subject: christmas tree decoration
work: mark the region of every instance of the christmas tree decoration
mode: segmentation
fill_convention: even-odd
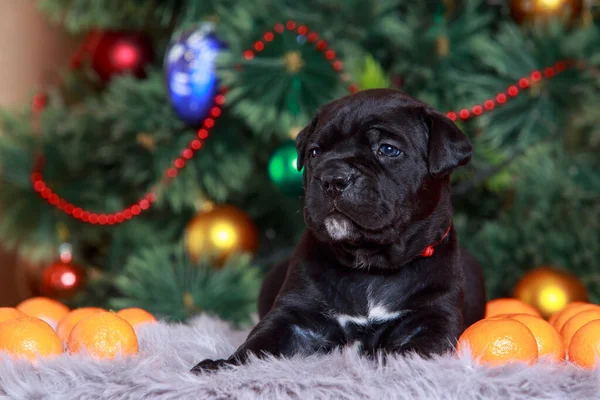
[[[248,32],[255,40],[247,43],[238,61],[225,66],[219,71],[223,86],[233,89],[227,94],[236,105],[232,111],[256,129],[268,131],[281,131],[297,124],[297,122],[309,120],[315,110],[333,97],[358,91],[358,84],[349,81],[348,76],[344,71],[344,63],[329,41],[325,40],[320,33],[312,30],[307,26],[292,20],[281,23],[276,23],[272,28],[260,33],[252,27]],[[257,114],[257,109],[266,110]]]
[[[116,75],[120,75],[128,73],[140,78],[145,76],[145,69],[153,60],[153,51],[151,42],[148,36],[135,32],[106,31],[102,33],[92,49],[92,68],[102,80],[107,81]]]
[[[76,264],[59,260],[46,267],[42,272],[40,290],[43,295],[54,298],[67,298],[72,296],[78,292],[84,287],[86,280],[86,274],[84,269]]]
[[[0,110],[0,243],[18,252],[20,265],[47,265],[56,252],[55,224],[64,222],[77,233],[77,263],[87,270],[87,285],[68,302],[78,306],[142,307],[163,318],[184,320],[196,312],[209,312],[229,320],[245,319],[255,308],[256,272],[249,263],[236,263],[232,273],[209,259],[193,263],[180,242],[199,188],[217,204],[232,204],[253,214],[261,240],[259,275],[292,251],[304,227],[297,196],[272,195],[276,188],[267,167],[277,137],[290,140],[328,100],[371,87],[397,86],[453,119],[474,143],[473,161],[453,175],[454,220],[460,240],[484,268],[489,299],[508,295],[535,259],[553,260],[586,282],[591,300],[600,300],[600,285],[593,285],[600,255],[597,239],[599,206],[594,196],[600,189],[596,163],[599,90],[596,75],[600,34],[597,27],[553,22],[549,11],[540,15],[543,23],[516,24],[509,12],[510,1],[500,10],[486,0],[435,2],[413,7],[409,2],[319,1],[295,2],[292,11],[269,0],[261,6],[235,0],[224,7],[217,2],[145,2],[126,0],[127,7],[73,7],[63,0],[44,0],[44,9],[54,9],[55,21],[69,30],[90,34],[86,46],[63,64],[71,69],[88,64],[93,74],[92,59],[106,30],[147,36],[156,55],[143,80],[134,70],[103,84],[90,86],[83,73],[62,71],[52,90],[33,96],[29,113]],[[169,52],[173,50],[184,64],[188,42],[176,40],[196,31],[191,24],[211,20],[218,24],[213,36],[227,43],[207,71],[221,89],[201,122],[188,127],[174,109],[168,87],[177,74],[167,74]],[[180,245],[185,258],[176,262],[155,252],[136,263],[130,261],[159,244],[169,249]],[[32,280],[18,279],[21,294],[39,291],[41,270],[31,267]],[[481,147],[489,147],[497,157],[487,157]]]
[[[297,136],[303,128],[300,126],[292,126],[288,131],[288,137],[293,140],[294,140],[298,137]]]
[[[303,193],[303,175],[301,171],[298,171],[297,164],[297,151],[294,141],[287,141],[276,149],[273,153],[268,164],[268,171],[271,181],[284,193],[291,196],[296,196]]]
[[[191,260],[199,260],[202,256],[214,259],[217,265],[221,265],[233,254],[243,252],[252,253],[256,251],[258,243],[258,233],[254,224],[244,211],[230,205],[219,205],[209,211],[197,213],[187,225],[185,233],[185,245]]]
[[[379,62],[371,55],[367,55],[364,59],[362,67],[359,72],[358,83],[359,87],[363,90],[381,88],[388,88],[392,85],[390,79]]]
[[[510,7],[511,16],[518,22],[538,21],[538,20],[556,17],[570,18],[572,20],[582,15],[584,6],[584,0],[511,0]]]
[[[214,99],[218,89],[218,83],[215,68],[215,60],[224,46],[215,36],[213,24],[206,23],[194,30],[188,31],[176,38],[167,50],[164,61],[164,68],[166,76],[168,92],[171,103],[178,116],[189,125],[197,126],[206,118],[214,105]]]
[[[546,318],[555,313],[561,310],[571,302],[580,301],[587,301],[588,297],[586,287],[578,278],[571,274],[548,266],[543,266],[534,269],[522,277],[514,288],[514,296],[524,302],[533,306]]]

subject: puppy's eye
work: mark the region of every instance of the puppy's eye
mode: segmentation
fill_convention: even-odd
[[[320,153],[320,149],[317,147],[315,147],[311,149],[310,152],[311,157],[317,157]]]
[[[399,156],[402,152],[401,150],[394,146],[387,144],[382,144],[379,148],[378,150],[378,154],[388,157],[395,157]]]

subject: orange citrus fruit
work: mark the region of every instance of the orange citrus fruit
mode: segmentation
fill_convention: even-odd
[[[0,307],[0,323],[7,320],[26,316],[25,314],[15,308],[9,307]]]
[[[576,314],[567,321],[563,326],[560,332],[564,341],[565,347],[568,349],[573,336],[581,327],[591,321],[595,320],[600,319],[600,308],[595,309],[593,308],[581,312]]]
[[[538,357],[547,357],[555,361],[563,360],[565,356],[565,348],[562,337],[559,333],[553,326],[543,319],[538,317],[526,314],[516,314],[508,317],[508,318],[516,320],[524,324],[533,334],[537,343],[538,351]]]
[[[562,312],[568,308],[571,307],[587,304],[591,304],[581,301],[577,301],[569,303],[568,303],[564,308],[552,314],[548,320],[549,324],[555,325],[555,322]]]
[[[106,311],[104,309],[96,307],[84,307],[73,310],[66,315],[58,324],[56,331],[59,337],[63,343],[67,342],[72,329],[78,322],[87,317],[95,313]]]
[[[573,305],[575,306],[565,308],[561,313],[556,319],[554,325],[557,330],[561,332],[564,325],[569,319],[580,312],[599,308],[596,304],[587,303],[582,305]]]
[[[131,324],[135,328],[140,325],[150,323],[156,323],[157,319],[150,313],[140,308],[126,308],[128,309],[123,309],[117,312],[116,314]]]
[[[16,306],[17,309],[29,316],[38,318],[43,320],[55,328],[58,323],[70,310],[67,306],[55,300],[44,297],[34,297],[23,301]]]
[[[532,315],[531,314],[517,313],[509,313],[505,314],[502,314],[496,315],[489,317],[486,318],[491,319],[503,319],[510,318],[514,316],[521,315],[529,315],[536,318],[540,319],[544,319],[540,316]]]
[[[67,342],[67,347],[70,353],[80,353],[85,352],[97,358],[105,358],[112,359],[120,354],[124,356],[137,354],[139,350],[137,337],[133,328],[129,323],[112,312],[99,312],[91,315],[78,322],[73,328]]]
[[[45,357],[52,357],[63,353],[63,346],[57,335],[49,324],[42,320],[37,318],[26,316],[14,319],[6,320],[0,324],[0,350],[8,353],[19,358],[27,358],[34,361],[38,356]]]
[[[498,365],[513,361],[521,361],[530,364],[537,360],[538,356],[538,346],[534,335],[523,323],[513,319],[505,318],[507,319],[485,319],[477,322],[466,329],[460,337],[457,344],[457,351],[462,352],[464,348],[469,347],[474,358],[483,364]]]
[[[491,317],[504,314],[527,314],[534,315],[539,317],[540,313],[532,306],[520,300],[513,298],[499,298],[487,302],[486,309],[485,318]]]
[[[582,367],[592,369],[596,367],[598,359],[600,359],[600,320],[593,320],[582,326],[572,337],[568,350],[569,360]]]

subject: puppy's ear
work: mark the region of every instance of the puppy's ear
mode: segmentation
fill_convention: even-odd
[[[441,177],[450,174],[453,170],[459,166],[467,164],[470,160],[472,155],[472,146],[469,140],[463,132],[455,125],[453,121],[436,111],[428,111],[429,136],[428,143],[428,163],[429,173],[435,177]]]
[[[311,122],[304,128],[299,132],[296,138],[297,160],[297,167],[298,171],[301,171],[304,165],[305,161],[305,155],[308,138],[314,130],[317,124],[317,116],[315,116]]]

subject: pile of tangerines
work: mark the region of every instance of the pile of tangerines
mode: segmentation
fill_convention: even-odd
[[[482,364],[499,365],[514,361],[521,361],[531,364],[542,358],[556,362],[568,361],[587,369],[594,369],[600,359],[600,305],[583,302],[572,302],[560,311],[552,315],[548,321],[544,320],[535,308],[517,299],[509,298],[502,298],[487,302],[485,318],[466,329],[459,339],[457,349],[461,353],[468,346],[473,357]]]
[[[34,361],[37,357],[53,357],[68,352],[72,354],[84,354],[97,358],[113,359],[118,355],[124,356],[135,355],[140,350],[136,332],[142,324],[157,322],[156,318],[146,311],[138,308],[129,308],[114,312],[94,307],[79,308],[72,310],[58,301],[43,297],[35,297],[24,301],[15,308],[5,307],[0,308],[0,351],[16,358],[26,358]]]
[[[460,354],[468,347],[474,359],[481,364],[496,365],[519,361],[531,364],[542,358],[556,362],[568,361],[585,368],[595,368],[600,356],[600,306],[590,303],[574,302],[555,314],[547,321],[542,318],[535,308],[517,299],[502,298],[487,303],[485,318],[466,329],[458,341],[457,350]],[[138,308],[131,308],[114,312],[94,307],[88,307],[71,310],[60,302],[45,297],[36,297],[24,301],[15,308],[0,308],[0,352],[16,357],[34,360],[38,357],[51,357],[67,352],[71,354],[86,354],[96,358],[112,359],[119,355],[124,356],[136,355],[140,350],[136,332],[142,324],[157,322],[155,317],[146,311]]]

